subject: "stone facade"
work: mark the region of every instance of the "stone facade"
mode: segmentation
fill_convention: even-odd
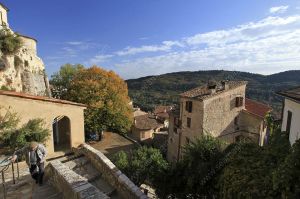
[[[80,154],[81,153],[85,155],[85,156],[91,163],[102,175],[106,182],[110,183],[110,185],[114,187],[124,198],[137,199],[144,199],[148,198],[140,189],[110,161],[106,156],[99,151],[90,146],[86,144],[83,144],[81,149],[74,149],[75,152]]]
[[[43,96],[50,96],[49,84],[48,79],[45,73],[45,67],[43,61],[38,57],[37,52],[37,41],[33,38],[24,35],[20,35],[22,46],[20,50],[16,54],[12,55],[3,55],[0,51],[0,88],[2,87],[19,92],[23,92],[34,95]],[[0,12],[2,15],[2,24],[0,27],[0,29],[5,28],[9,28],[7,18],[7,11],[3,5],[0,5]],[[10,29],[9,29],[12,33],[14,32]]]
[[[179,112],[170,114],[170,120],[167,157],[170,162],[178,161],[181,157],[183,147],[203,135],[208,134],[221,139],[229,143],[233,143],[241,136],[248,137],[262,146],[266,130],[263,124],[264,124],[264,116],[260,116],[253,114],[247,110],[245,105],[247,101],[245,97],[246,86],[246,82],[223,82],[222,86],[210,88],[206,86],[194,89],[180,95],[180,107]],[[176,120],[178,124],[176,125]]]

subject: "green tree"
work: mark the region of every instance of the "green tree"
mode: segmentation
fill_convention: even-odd
[[[172,169],[167,170],[157,183],[156,189],[158,194],[161,198],[171,197],[176,198],[198,198],[205,197],[210,198],[214,197],[216,190],[215,191],[216,177],[219,173],[219,169],[218,165],[222,159],[223,155],[224,143],[217,139],[209,135],[204,135],[189,144],[185,147],[183,159],[176,164]]]
[[[161,175],[163,171],[167,170],[168,164],[158,149],[148,148],[144,146],[132,151],[132,154],[128,157],[125,152],[121,152],[117,153],[114,157],[114,162],[118,168],[128,176],[135,184],[139,186],[146,182],[152,184],[157,181],[155,180]]]
[[[292,147],[291,153],[289,154],[279,167],[274,173],[273,182],[273,189],[280,193],[280,197],[283,198],[299,198],[300,196],[300,144],[300,140],[297,140],[295,144]]]
[[[104,129],[125,133],[129,130],[132,124],[133,116],[131,108],[129,104],[130,100],[128,96],[127,84],[116,74],[112,71],[107,71],[98,67],[94,66],[90,68],[79,70],[74,77],[71,82],[68,90],[66,99],[88,105],[88,107],[85,113],[85,122],[86,130],[90,132],[98,132]]]
[[[17,53],[22,46],[22,43],[20,39],[18,34],[13,34],[10,30],[6,29],[1,29],[0,32],[0,48],[1,52],[5,55],[9,55]]]
[[[17,123],[18,125],[19,119],[16,113],[13,113],[10,109],[6,109],[6,108],[0,106],[0,134],[1,138],[7,131],[10,131],[16,128]]]
[[[51,80],[49,81],[51,86],[51,90],[52,96],[59,99],[63,99],[67,100],[67,96],[71,81],[76,73],[81,70],[84,69],[84,66],[80,64],[77,64],[73,65],[68,63],[62,66],[61,66],[59,71],[55,73],[51,76]]]

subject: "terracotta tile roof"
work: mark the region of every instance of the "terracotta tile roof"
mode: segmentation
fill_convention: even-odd
[[[0,90],[0,95],[4,95],[19,98],[23,98],[33,100],[35,100],[49,102],[63,104],[73,105],[76,106],[87,107],[87,105],[79,103],[63,100],[52,98],[41,96],[35,96],[23,93],[18,92],[6,91]]]
[[[284,91],[280,91],[276,93],[285,97],[293,99],[300,102],[300,86],[289,90]]]
[[[157,106],[154,111],[155,114],[161,113],[165,113],[168,112],[174,108],[171,106]]]
[[[147,115],[143,115],[135,117],[135,125],[134,123],[135,128],[139,129],[148,130],[152,129],[159,128],[163,127],[163,124],[159,122],[154,115],[148,114]]]
[[[222,88],[221,83],[222,82],[218,82],[216,87],[216,91],[215,93],[211,93],[211,90],[207,88],[209,87],[207,85],[199,87],[193,89],[180,94],[181,97],[185,97],[199,99],[203,100],[208,98],[219,94],[225,91],[227,91]],[[247,81],[227,81],[226,84],[228,85],[228,89],[233,89],[243,85],[247,85]]]
[[[249,112],[250,113],[260,117],[263,118],[267,115],[267,113],[271,111],[272,109],[271,107],[265,104],[252,100],[246,98],[245,101],[245,111]]]

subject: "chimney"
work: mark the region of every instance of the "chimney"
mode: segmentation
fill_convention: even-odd
[[[222,89],[224,90],[228,90],[229,88],[229,86],[228,81],[222,81]]]
[[[212,80],[209,80],[207,87],[209,91],[209,94],[213,94],[216,93],[216,89],[217,85],[216,81]]]

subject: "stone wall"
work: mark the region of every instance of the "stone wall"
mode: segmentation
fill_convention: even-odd
[[[74,149],[75,154],[76,153],[82,153],[86,156],[85,157],[89,159],[92,165],[101,173],[103,178],[107,182],[117,190],[124,198],[137,199],[144,199],[148,198],[140,189],[109,160],[106,156],[99,151],[90,146],[86,144],[83,144],[80,149]]]
[[[58,191],[63,193],[64,198],[77,199],[89,199],[94,198],[109,199],[109,197],[104,194],[91,184],[90,183],[89,184],[87,179],[77,174],[59,161],[55,159],[55,161],[50,162],[46,168],[46,174],[45,178],[49,180],[50,182]]]
[[[101,198],[106,199],[110,198],[104,194],[91,184],[89,183],[87,179],[79,175],[63,164],[59,161],[57,160],[53,160],[55,161],[50,162],[46,168],[46,179],[48,179],[51,185],[55,187],[58,191],[63,193],[64,198],[80,199],[95,198]]]

